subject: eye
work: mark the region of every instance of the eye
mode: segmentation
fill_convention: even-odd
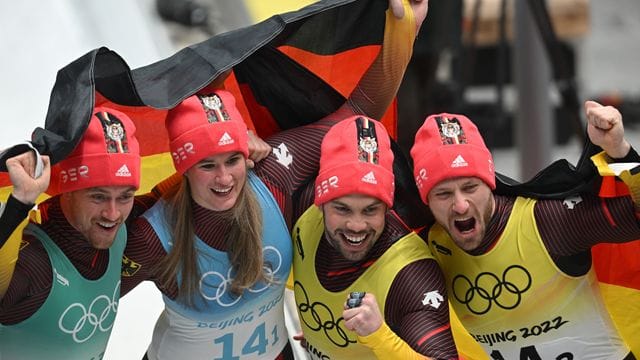
[[[243,157],[241,156],[243,155],[237,154],[228,159],[226,162],[227,165],[234,165],[240,162],[240,161]]]
[[[463,186],[462,189],[464,192],[469,193],[475,192],[478,188],[479,184],[475,183],[471,183]]]
[[[444,190],[441,190],[434,192],[434,194],[433,194],[435,198],[440,200],[444,200],[450,197],[452,193],[452,192]]]
[[[93,193],[89,195],[90,199],[94,202],[102,202],[108,200],[108,198],[106,195],[99,193]]]
[[[350,209],[347,207],[343,205],[337,204],[335,204],[332,206],[335,211],[339,213],[344,214],[349,213]]]
[[[375,204],[377,205],[370,206],[365,208],[363,212],[366,215],[373,215],[377,214],[382,211],[382,209],[385,207],[381,204]]]
[[[132,192],[130,193],[123,194],[117,198],[118,201],[122,203],[127,203],[133,200],[135,196],[136,195]]]
[[[216,164],[212,162],[203,162],[199,164],[198,163],[198,168],[204,170],[211,170],[216,168]]]

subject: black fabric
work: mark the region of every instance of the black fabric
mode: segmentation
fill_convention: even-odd
[[[273,48],[265,46],[258,50],[256,55],[261,61],[246,61],[238,65],[234,69],[238,82],[249,85],[257,102],[268,108],[282,130],[297,126],[311,123],[334,111],[345,102],[345,98],[321,79],[282,53]],[[290,74],[289,78],[283,78],[280,74]],[[289,95],[285,98],[281,97],[282,93]],[[308,106],[299,106],[304,103]]]
[[[433,225],[435,221],[432,214],[427,205],[422,202],[420,195],[414,180],[411,162],[406,157],[398,144],[392,139],[391,144],[391,148],[394,154],[393,168],[395,185],[394,200],[394,206],[393,208],[411,229],[419,229],[423,227]]]
[[[592,265],[592,255],[590,249],[573,255],[556,258],[553,259],[554,262],[562,272],[570,276],[578,277],[584,275],[591,269]]]
[[[0,215],[0,248],[2,248],[9,237],[22,221],[27,218],[29,212],[34,204],[24,204],[15,198],[10,194],[6,204],[6,206]]]
[[[634,148],[630,148],[629,152],[622,158],[613,158],[611,159],[615,162],[640,162],[640,156]]]
[[[384,12],[388,5],[388,0],[381,1],[371,1],[365,6],[351,6],[348,12],[336,8],[322,12],[305,22],[300,24],[300,28],[291,34],[283,33],[286,37],[281,43],[322,55],[331,55],[362,46],[379,44],[384,34],[384,28],[376,25],[386,20]]]
[[[598,191],[601,180],[596,168],[589,158],[603,150],[586,139],[580,158],[575,166],[565,159],[558,160],[542,170],[531,179],[523,183],[517,181],[502,174],[497,173],[496,193],[503,195],[517,195],[538,198],[550,198],[561,199],[579,193],[592,193]]]

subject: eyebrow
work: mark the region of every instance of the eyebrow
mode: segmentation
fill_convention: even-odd
[[[207,157],[197,162],[197,164],[204,163],[216,162],[217,160],[210,158],[212,157]],[[224,161],[243,154],[241,152],[237,151],[235,152],[234,152],[223,160]]]
[[[103,188],[105,187],[95,187],[91,188],[88,188],[87,191],[89,193],[96,193],[105,194],[109,194],[111,193]],[[132,186],[124,190],[124,192],[136,192],[137,190],[136,188]]]
[[[343,202],[336,199],[337,200],[332,200],[330,203],[337,205],[338,205],[351,208],[352,206],[349,205]],[[366,205],[365,208],[376,206],[384,203],[383,202],[383,201],[379,199],[376,199],[373,203]]]

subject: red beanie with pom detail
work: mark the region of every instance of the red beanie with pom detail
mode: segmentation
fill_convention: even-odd
[[[321,146],[320,169],[315,182],[315,204],[319,206],[336,198],[355,193],[367,195],[380,199],[390,207],[393,207],[394,182],[393,167],[393,154],[391,150],[389,136],[382,123],[364,116],[352,116],[332,126],[323,139]]]
[[[88,126],[80,141],[71,153],[52,168],[50,193],[55,194],[103,186],[132,186],[137,189],[140,184],[140,156],[139,143],[135,136],[136,127],[127,115],[119,111],[103,107],[95,107]]]
[[[168,133],[173,162],[177,172],[181,174],[206,157],[228,152],[239,152],[248,158],[248,142],[247,127],[240,113],[235,104],[235,99],[231,93],[225,90],[216,90],[208,94],[197,94],[191,96],[169,111],[166,120],[166,126]]]
[[[416,134],[414,144],[411,150],[411,154],[414,164],[414,177],[422,199],[427,205],[429,191],[441,181],[458,177],[477,177],[484,181],[491,189],[495,189],[495,170],[492,156],[476,126],[464,115],[443,113],[429,116]]]

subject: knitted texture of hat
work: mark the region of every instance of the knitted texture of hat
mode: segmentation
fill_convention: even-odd
[[[430,190],[441,181],[459,177],[477,177],[484,181],[491,189],[495,189],[495,171],[492,156],[476,126],[465,115],[442,113],[443,114],[432,115],[427,118],[416,134],[414,144],[411,150],[411,154],[414,164],[414,175],[417,187],[424,202],[428,204],[428,195]]]
[[[124,113],[113,109],[102,107],[96,107],[88,126],[80,141],[69,155],[53,167],[50,189],[51,193],[69,192],[82,189],[103,186],[132,186],[138,189],[140,182],[140,154],[139,143],[135,136],[136,128],[131,119]]]
[[[327,133],[322,142],[319,174],[315,182],[315,204],[319,205],[343,196],[353,194],[364,194],[380,199],[390,207],[393,205],[394,177],[392,170],[393,162],[393,154],[391,150],[389,136],[382,123],[364,116],[352,116],[334,125]]]
[[[235,104],[235,99],[231,93],[225,90],[217,90],[208,94],[198,94],[190,96],[168,112],[165,124],[169,135],[170,149],[175,168],[179,173],[183,173],[201,160],[214,155],[230,152],[239,152],[248,158],[248,144],[247,127]]]

